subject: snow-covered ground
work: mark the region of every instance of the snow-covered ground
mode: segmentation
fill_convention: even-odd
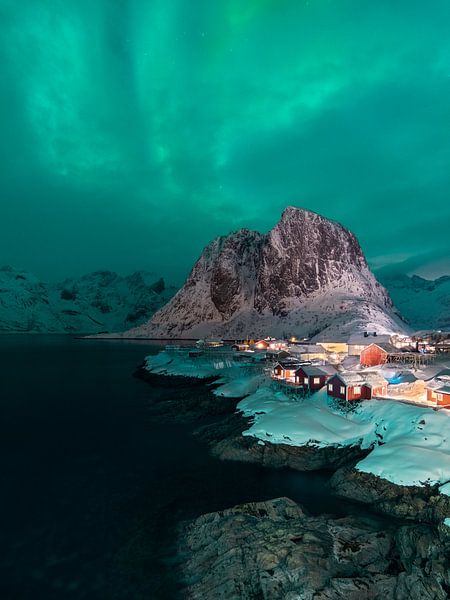
[[[124,278],[111,271],[99,271],[77,278],[67,279],[59,283],[42,282],[30,273],[3,266],[0,270],[0,333],[21,332],[26,333],[55,333],[74,332],[93,333],[127,329],[146,320],[173,296],[175,288],[165,286],[164,281],[154,274],[141,271]]]
[[[371,473],[400,485],[444,484],[450,481],[450,411],[444,410],[436,411],[392,400],[374,400],[361,402],[353,411],[344,413],[338,409],[327,395],[325,389],[304,400],[291,399],[280,392],[276,393],[269,387],[259,389],[239,403],[238,407],[245,415],[254,417],[254,424],[242,435],[251,436],[275,444],[279,443],[297,446],[312,445],[317,447],[358,445],[365,449],[373,448],[369,455],[357,464],[357,469]]]
[[[320,448],[328,446],[340,447],[357,445],[372,452],[356,465],[360,471],[371,473],[400,485],[411,485],[442,484],[441,492],[450,495],[450,410],[435,410],[393,399],[363,401],[346,412],[339,407],[334,400],[328,397],[325,389],[305,398],[292,396],[273,383],[268,375],[260,371],[252,373],[248,365],[237,363],[221,352],[189,359],[186,351],[166,351],[146,359],[147,369],[154,373],[169,375],[180,375],[201,378],[216,377],[214,393],[219,396],[239,398],[245,396],[238,405],[238,409],[245,415],[253,418],[253,424],[242,435],[256,437],[261,443],[284,444],[295,446],[311,445]],[[403,368],[398,370],[406,380],[411,379],[409,371]],[[416,374],[430,376],[436,367]],[[404,385],[417,385],[407,381]]]

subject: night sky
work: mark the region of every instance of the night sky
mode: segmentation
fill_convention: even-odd
[[[0,262],[31,270],[42,278],[53,279],[108,267],[124,274],[141,268],[156,271],[179,284],[204,245],[212,238],[243,226],[267,231],[287,204],[303,206],[340,221],[356,233],[373,267],[405,262],[398,268],[431,276],[448,272],[450,205],[450,6],[449,0],[308,0],[0,0],[0,162]]]

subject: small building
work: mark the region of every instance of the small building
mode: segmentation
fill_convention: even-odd
[[[299,367],[295,372],[295,385],[296,385],[306,390],[315,391],[321,389],[325,385],[328,375],[325,371],[312,365],[305,365]]]
[[[357,373],[350,372],[346,373],[338,373],[330,378],[327,383],[327,394],[332,397],[349,401],[368,399],[385,396],[387,392],[387,381],[382,377],[376,373]]]
[[[376,343],[372,343],[362,350],[360,354],[360,364],[363,366],[377,366],[382,365],[388,363],[389,355],[397,352],[397,349],[389,343]]]
[[[296,360],[291,359],[287,358],[288,359],[283,359],[277,362],[272,370],[272,377],[276,379],[280,379],[290,381],[294,383],[296,370],[300,367],[300,363]]]
[[[245,351],[249,351],[250,346],[248,342],[235,342],[232,346],[232,348],[233,350],[242,352]]]
[[[325,361],[327,358],[327,353],[324,348],[320,345],[312,344],[306,345],[290,345],[288,348],[289,353],[293,356],[298,358],[303,361],[304,360],[312,361],[313,360],[320,360]]]
[[[387,389],[388,383],[386,379],[377,372],[366,372],[361,374],[364,380],[364,386],[370,390],[370,394],[369,398],[381,398],[387,396]]]
[[[357,373],[339,373],[330,378],[327,383],[327,394],[332,397],[349,401],[356,400],[360,400],[363,396],[363,392],[362,387],[364,383],[364,379]]]
[[[280,360],[291,359],[292,359],[297,361],[297,357],[291,357],[291,356],[288,351],[284,350],[275,350],[267,349],[267,350],[265,354],[267,360],[269,361],[276,362]]]
[[[323,347],[327,352],[337,354],[348,354],[348,343],[344,342],[336,341],[318,341],[317,344]]]
[[[389,344],[391,340],[391,336],[387,334],[378,335],[376,332],[367,332],[361,333],[352,334],[348,340],[348,356],[360,356],[361,352],[374,343],[379,344]]]
[[[427,401],[437,406],[450,407],[450,369],[445,369],[437,374],[434,378],[427,382],[426,386],[427,396]]]
[[[267,350],[269,346],[269,342],[266,340],[262,339],[257,341],[256,341],[254,345],[254,348],[258,350]]]
[[[198,339],[196,343],[197,347],[204,347],[213,348],[220,347],[224,346],[224,341],[220,339],[212,338],[207,338],[205,339]]]
[[[268,339],[268,349],[271,350],[279,350],[277,351],[283,350],[287,350],[288,346],[288,342],[286,340],[278,339]]]

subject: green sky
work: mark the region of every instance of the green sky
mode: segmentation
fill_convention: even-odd
[[[450,170],[450,1],[384,0],[0,0],[0,77],[1,159],[0,262],[28,269],[44,278],[57,278],[106,267],[124,273],[143,268],[155,271],[180,282],[205,244],[213,237],[243,226],[264,231],[273,226],[286,204],[304,206],[343,223],[357,234],[373,266],[406,261],[402,268],[428,274],[449,272]]]

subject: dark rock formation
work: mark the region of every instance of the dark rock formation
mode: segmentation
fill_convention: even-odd
[[[184,558],[182,572],[185,598],[198,600],[226,599],[241,600],[291,600],[298,599],[331,600],[341,598],[347,600],[381,599],[386,600],[443,600],[448,598],[449,580],[449,540],[445,532],[426,525],[402,526],[373,518],[349,517],[340,518],[308,516],[297,504],[285,497],[270,501],[246,504],[219,512],[203,515],[183,528],[180,537],[180,552]]]
[[[372,510],[399,518],[440,523],[450,514],[450,497],[439,493],[437,486],[426,486],[422,487],[410,486],[400,486],[371,474],[358,471],[350,467],[345,467],[336,471],[330,481],[331,488],[336,495],[369,505]]]
[[[336,469],[349,463],[353,464],[368,454],[357,446],[351,447],[331,447],[318,448],[311,446],[293,446],[285,444],[271,444],[267,442],[261,442],[250,436],[243,436],[241,432],[249,427],[250,419],[238,414],[234,414],[198,430],[197,435],[207,442],[213,455],[221,459],[257,463],[267,467],[276,468],[288,467],[300,471],[309,471],[327,469]]]

